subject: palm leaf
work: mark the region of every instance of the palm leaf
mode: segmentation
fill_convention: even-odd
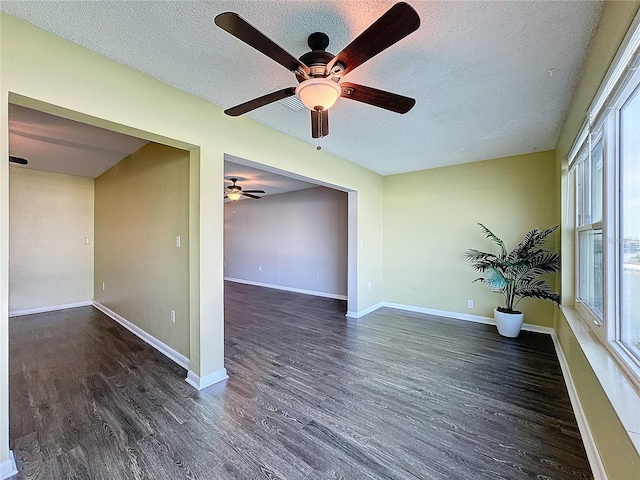
[[[526,297],[542,299],[552,301],[559,305],[560,301],[560,298],[558,294],[552,291],[550,285],[546,284],[546,288],[542,287],[532,286],[524,288],[518,291],[518,295],[522,297]]]
[[[556,226],[543,231],[536,229],[532,230],[526,234],[523,240],[509,253],[508,258],[512,261],[519,258],[524,258],[530,255],[533,249],[545,243],[549,236],[559,227]]]
[[[484,276],[484,283],[486,283],[489,289],[493,291],[502,291],[508,285],[508,281],[498,269],[492,267],[486,270]]]
[[[465,259],[472,263],[472,268],[477,271],[484,272],[488,268],[494,265],[497,259],[496,254],[481,252],[474,249],[468,249],[464,255]]]
[[[505,258],[507,253],[506,248],[503,241],[499,238],[485,226],[479,222],[478,224],[482,232],[484,233],[486,237],[494,242],[499,247],[501,251],[500,258]]]
[[[540,232],[537,228],[528,232],[525,236],[523,240],[510,252],[508,256],[509,260],[514,262],[519,260],[526,256],[528,251],[530,251],[535,241],[536,235]]]
[[[557,271],[559,267],[560,263],[560,259],[558,253],[550,252],[543,249],[537,251],[528,261],[528,265],[532,268],[538,269],[545,273],[553,273]]]
[[[464,258],[472,262],[479,261],[483,261],[489,259],[496,259],[496,255],[491,253],[482,252],[474,249],[469,249],[464,253]]]

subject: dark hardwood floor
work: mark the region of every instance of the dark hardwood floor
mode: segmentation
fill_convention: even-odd
[[[551,340],[547,335],[524,332],[516,340],[499,337],[494,327],[383,308],[357,321],[344,318],[345,302],[232,283],[226,283],[225,354],[230,380],[198,392],[185,383],[186,372],[92,307],[10,319],[10,442],[20,470],[17,479],[452,479],[571,479],[592,477]]]

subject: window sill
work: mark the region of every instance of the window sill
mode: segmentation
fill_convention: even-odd
[[[612,358],[608,350],[590,331],[575,308],[568,306],[560,306],[561,310],[591,367],[634,446],[640,456],[640,414],[640,394],[617,361]]]

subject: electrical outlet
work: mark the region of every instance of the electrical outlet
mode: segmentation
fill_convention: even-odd
[[[175,312],[174,310],[170,310],[170,318],[172,323],[175,323],[176,321]]]
[[[467,305],[469,309],[473,309],[474,307],[474,301],[472,300],[468,300]]]
[[[175,237],[175,244],[177,248],[180,248],[181,246],[181,236],[179,235]]]
[[[102,290],[105,290],[105,282],[102,282]]]
[[[258,266],[258,271],[262,271],[262,266]]]
[[[84,237],[84,245],[90,245],[90,237]]]

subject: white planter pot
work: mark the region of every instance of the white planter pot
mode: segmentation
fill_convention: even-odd
[[[501,312],[496,308],[494,311],[494,317],[498,331],[502,336],[514,338],[519,335],[523,322],[524,313],[514,314]]]

